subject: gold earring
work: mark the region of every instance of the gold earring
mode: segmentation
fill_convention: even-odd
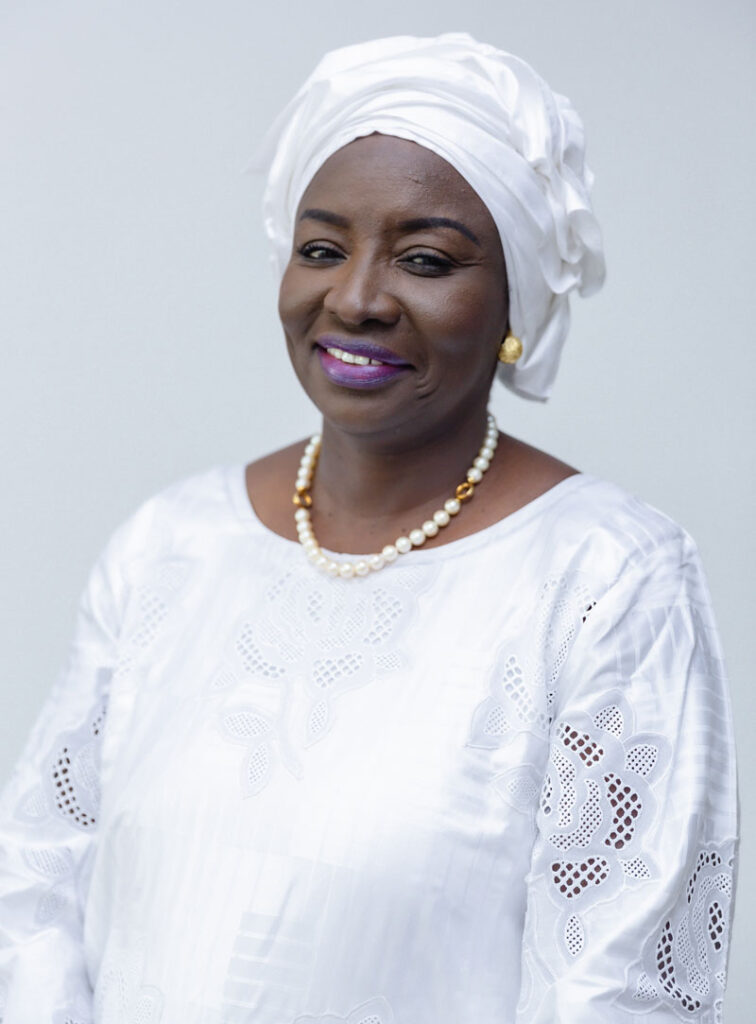
[[[500,346],[498,354],[498,360],[505,364],[515,364],[522,354],[523,350],[523,345],[519,338],[515,337],[510,331]]]

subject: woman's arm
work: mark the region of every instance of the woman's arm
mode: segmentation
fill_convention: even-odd
[[[100,790],[100,758],[106,720],[110,679],[114,668],[117,620],[114,573],[107,550],[92,572],[78,610],[74,637],[66,664],[41,711],[15,769],[0,798],[0,1019],[6,1024],[25,1024],[30,1021],[89,1022],[92,996],[83,949],[84,909],[96,841]]]
[[[517,1024],[599,1024],[643,1021],[653,1024],[676,1021],[717,1022],[721,1018],[730,925],[737,818],[733,733],[729,697],[708,593],[695,546],[681,531],[627,572],[592,609],[562,671],[555,696],[548,768],[543,787],[532,866],[523,952],[523,982]]]

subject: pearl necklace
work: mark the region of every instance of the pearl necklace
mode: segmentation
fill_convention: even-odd
[[[377,571],[425,542],[427,538],[433,537],[459,513],[463,503],[473,498],[475,484],[479,483],[489,467],[498,443],[498,429],[494,418],[489,412],[485,438],[477,456],[468,470],[465,481],[457,486],[455,496],[445,501],[444,505],[419,527],[396,539],[393,544],[387,544],[382,551],[355,562],[330,559],[321,549],[313,532],[310,515],[312,504],[310,489],[320,450],[321,435],[314,435],[305,448],[296,479],[296,488],[292,501],[296,505],[295,520],[299,539],[311,563],[330,576],[347,579],[366,576],[372,571]]]

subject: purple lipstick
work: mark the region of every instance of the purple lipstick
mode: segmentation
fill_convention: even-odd
[[[325,375],[336,385],[362,389],[380,386],[400,376],[411,366],[390,350],[369,342],[343,339],[336,336],[324,335],[317,339],[318,356]]]

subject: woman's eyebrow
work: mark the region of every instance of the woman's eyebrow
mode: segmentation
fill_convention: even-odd
[[[482,244],[474,233],[462,223],[453,219],[444,217],[423,217],[403,221],[398,225],[401,230],[410,232],[428,228],[447,227],[455,229],[479,246]]]
[[[311,219],[331,224],[338,227],[349,228],[349,222],[347,218],[341,215],[323,209],[315,208],[309,208],[304,210],[300,216],[299,220],[307,219]]]

